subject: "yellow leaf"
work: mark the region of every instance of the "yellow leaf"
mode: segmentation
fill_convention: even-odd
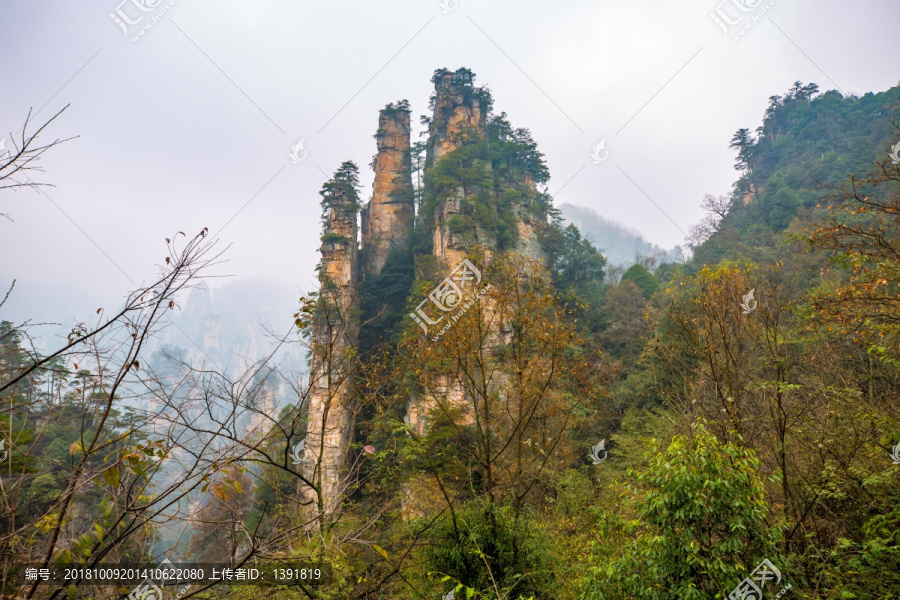
[[[103,478],[106,483],[113,487],[118,487],[119,483],[119,471],[117,466],[113,466],[103,472]]]

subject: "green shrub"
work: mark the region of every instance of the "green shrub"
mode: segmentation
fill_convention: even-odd
[[[627,526],[634,541],[625,548],[620,557],[607,564],[594,567],[586,582],[584,598],[588,600],[607,600],[623,598],[639,598],[649,600],[712,600],[731,590],[765,558],[783,568],[786,562],[778,556],[776,546],[781,536],[781,529],[767,522],[768,509],[758,472],[759,464],[752,451],[732,443],[723,444],[701,424],[696,425],[692,437],[676,436],[665,452],[648,453],[649,467],[645,473],[628,472],[636,478],[629,490],[637,517]]]
[[[510,507],[493,505],[481,500],[473,501],[455,512],[455,523],[452,515],[442,516],[433,529],[425,555],[433,573],[448,576],[466,586],[493,597],[490,593],[496,587],[509,598],[528,597],[554,599],[553,591],[555,584],[553,564],[554,559],[547,533],[541,530],[535,520],[521,514],[517,519]]]

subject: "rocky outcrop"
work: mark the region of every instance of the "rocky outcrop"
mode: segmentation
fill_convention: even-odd
[[[755,185],[751,182],[749,185],[747,190],[743,193],[742,198],[742,202],[744,206],[748,205],[752,202],[754,198],[759,199],[759,191]]]
[[[545,263],[546,259],[546,253],[542,246],[538,236],[538,232],[543,223],[532,215],[528,214],[523,210],[519,209],[517,212],[518,218],[517,222],[518,232],[518,239],[516,251],[529,259],[538,263]]]
[[[329,517],[338,510],[344,490],[344,471],[353,429],[356,409],[352,392],[354,352],[358,336],[357,309],[358,262],[356,206],[355,191],[337,188],[332,193],[321,246],[321,263],[319,269],[320,291],[312,328],[312,359],[308,402],[309,408],[305,458],[303,464],[304,477],[316,485],[317,491],[304,486],[303,493],[322,516]]]
[[[313,354],[304,476],[316,485],[313,491],[306,485],[306,498],[328,515],[335,513],[346,488],[347,462],[356,412],[353,375],[357,353],[359,301],[357,295],[360,273],[380,275],[391,249],[409,243],[414,223],[414,198],[410,160],[410,117],[406,102],[389,106],[381,111],[376,139],[375,178],[371,200],[361,212],[361,248],[357,251],[356,194],[339,186],[338,176],[323,188],[328,208],[321,250],[320,289],[312,330]],[[485,202],[499,201],[503,183],[496,183],[489,160],[482,151],[480,158],[469,158],[465,166],[480,175],[472,178],[467,170],[454,179],[454,164],[447,162],[440,171],[438,197],[426,197],[428,206],[433,206],[433,252],[450,278],[464,259],[471,259],[467,268],[482,269],[489,265],[498,247],[496,224],[483,225],[477,211],[465,209],[468,201],[483,208]],[[462,68],[456,72],[438,71],[435,76],[434,110],[425,147],[425,181],[429,181],[433,169],[467,139],[485,138],[491,101],[486,89],[474,87],[472,72]],[[429,418],[436,408],[452,407],[453,418],[462,426],[474,424],[474,402],[464,376],[436,372],[424,379],[422,388],[407,398],[407,423],[411,433],[421,437],[429,430]],[[519,241],[516,250],[537,262],[544,257],[538,233],[544,224],[523,205],[514,206]],[[489,294],[484,294],[473,316],[486,326],[485,348],[502,345],[505,327]],[[404,515],[428,514],[434,495],[426,483],[418,482],[405,488]],[[507,375],[495,372],[486,393],[502,395]],[[519,179],[517,193],[529,203],[537,193],[534,181],[524,174],[527,189],[523,195]],[[421,215],[423,222],[428,224],[432,215]]]
[[[460,378],[447,375],[440,375],[433,379],[421,395],[412,397],[408,405],[405,421],[414,435],[420,437],[424,435],[428,428],[429,412],[439,405],[450,406],[456,406],[461,408],[460,424],[467,425],[474,423],[474,418],[470,406],[466,401],[466,390]]]
[[[485,133],[487,115],[472,83],[465,75],[465,69],[452,73],[445,73],[435,79],[434,110],[430,127],[426,155],[426,170],[459,146],[466,135],[482,137]],[[475,239],[468,239],[450,230],[449,223],[451,216],[461,213],[461,204],[468,194],[476,192],[459,185],[451,194],[441,200],[435,210],[433,240],[435,255],[442,260],[445,266],[452,268],[464,259],[473,245],[482,245],[490,256],[497,242],[481,230],[476,231]]]
[[[483,137],[486,133],[487,115],[481,103],[479,90],[472,85],[470,72],[462,69],[454,73],[445,73],[435,78],[434,107],[427,146],[426,170],[458,148],[466,136]],[[466,258],[471,258],[477,245],[479,268],[490,264],[497,249],[497,240],[476,222],[473,231],[465,235],[452,231],[450,224],[452,217],[462,213],[462,205],[466,198],[482,191],[475,186],[467,188],[461,184],[437,203],[434,216],[433,245],[435,256],[440,259],[446,271],[452,270]],[[469,425],[474,421],[471,411],[472,403],[461,380],[451,375],[441,374],[428,381],[422,394],[410,398],[406,417],[407,423],[416,435],[422,435],[428,428],[428,415],[437,405],[452,406],[459,409],[460,424]],[[539,222],[520,207],[516,207],[519,246],[515,249],[536,262],[545,258],[537,234]],[[483,319],[490,330],[498,326],[489,297],[481,299]],[[476,165],[487,171],[491,170],[490,163],[474,161]],[[492,334],[486,341],[486,345],[496,345],[496,335]],[[535,190],[535,181],[526,175],[526,185]]]
[[[458,264],[464,259],[476,240],[467,239],[461,234],[452,232],[449,224],[452,216],[461,213],[461,205],[466,196],[464,188],[460,186],[454,189],[453,194],[440,201],[435,209],[435,224],[433,232],[433,245],[435,254],[447,268],[452,268]],[[481,234],[480,239],[476,241],[485,246],[486,256],[489,260],[496,242],[482,230],[477,232]]]
[[[380,274],[390,249],[396,245],[405,247],[414,214],[411,172],[409,161],[410,135],[410,115],[407,109],[390,106],[380,112],[378,130],[376,134],[377,153],[374,162],[375,174],[372,197],[367,207],[362,211],[361,228],[364,263],[363,268],[367,273]]]
[[[450,72],[445,73],[435,80],[434,112],[430,128],[426,159],[426,169],[459,146],[462,136],[468,134],[483,135],[487,116],[481,105],[481,101],[474,92],[475,89],[470,80],[460,77],[462,69],[456,73]]]

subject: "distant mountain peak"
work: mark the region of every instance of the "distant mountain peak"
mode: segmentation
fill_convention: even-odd
[[[587,239],[591,241],[597,249],[601,251],[611,265],[626,266],[635,263],[638,256],[650,256],[663,254],[675,261],[672,249],[668,251],[646,240],[640,232],[617,221],[599,214],[591,208],[564,203],[558,207],[565,222],[575,225]]]

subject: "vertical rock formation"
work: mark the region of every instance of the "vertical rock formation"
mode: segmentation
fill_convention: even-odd
[[[473,85],[474,75],[465,68],[454,72],[438,72],[432,80],[435,84],[433,113],[426,150],[426,172],[438,164],[463,144],[466,138],[482,138],[486,135],[489,107],[489,96]],[[452,232],[450,224],[453,216],[462,214],[462,204],[466,198],[479,192],[478,187],[471,185],[457,185],[436,204],[434,216],[433,242],[434,254],[441,262],[446,272],[450,272],[469,256],[475,245],[480,246],[483,267],[490,263],[497,241],[476,222],[474,236]],[[471,411],[472,404],[461,374],[438,374],[425,382],[422,393],[409,398],[406,421],[412,431],[420,437],[429,429],[428,414],[438,405],[453,406],[461,410],[458,417],[460,425],[470,425],[475,421]],[[402,511],[407,517],[429,514],[430,499],[436,496],[429,481],[410,482],[406,490]],[[487,162],[476,159],[475,164],[489,172],[492,166]]]
[[[304,493],[325,516],[335,513],[346,490],[348,454],[356,413],[353,374],[359,352],[359,272],[380,275],[391,248],[408,243],[413,229],[414,209],[410,152],[410,115],[406,101],[382,109],[376,139],[375,178],[371,200],[361,214],[361,249],[357,251],[357,223],[356,166],[346,162],[322,191],[326,211],[319,272],[320,290],[312,326],[312,351],[309,421],[303,470],[305,478],[314,483],[314,491],[306,485]],[[503,118],[489,121],[502,129],[489,140],[500,140],[508,152],[505,161],[495,163],[504,176],[491,170],[497,148],[485,148],[492,99],[486,89],[473,86],[474,74],[466,69],[436,71],[434,78],[433,112],[425,152],[425,180],[430,182],[422,204],[433,209],[433,252],[447,276],[467,257],[481,270],[488,266],[508,228],[517,227],[518,244],[515,249],[536,260],[543,257],[538,233],[547,220],[532,204],[539,200],[534,177],[543,182],[541,157],[531,139],[520,140]],[[472,388],[460,373],[437,372],[424,376],[423,389],[407,398],[407,423],[419,437],[429,431],[428,416],[438,403],[460,409],[453,413],[461,426],[474,423]],[[488,294],[478,301],[480,313],[475,317],[489,324],[485,356],[498,343],[505,325],[496,318],[498,310]],[[409,515],[428,512],[429,482],[421,480],[408,487],[403,511]],[[492,373],[489,393],[501,394],[507,374]],[[448,307],[434,303],[428,310],[436,317],[442,314],[449,324]],[[467,140],[480,142],[475,146],[453,155]],[[502,249],[511,249],[511,236],[507,236]],[[421,215],[423,224],[432,223],[430,215]]]
[[[272,368],[255,384],[253,392],[252,400],[257,412],[252,413],[247,428],[247,432],[263,432],[267,426],[271,421],[270,419],[278,414],[278,404],[277,400],[278,386],[279,382],[274,369]]]
[[[414,214],[411,173],[409,161],[410,133],[410,113],[403,102],[398,108],[391,104],[380,112],[378,130],[376,134],[377,153],[374,162],[375,176],[371,201],[362,212],[361,226],[364,255],[364,270],[369,273],[379,274],[393,245],[406,245]]]
[[[305,477],[316,484],[318,491],[305,489],[304,494],[326,518],[338,510],[344,490],[343,472],[354,425],[355,407],[353,399],[352,378],[358,330],[357,307],[358,263],[357,234],[357,198],[355,188],[355,164],[345,163],[323,190],[324,206],[327,213],[322,240],[319,272],[320,290],[312,327],[312,356],[306,453],[303,468]]]
[[[465,136],[484,137],[489,107],[482,107],[482,98],[473,84],[473,74],[464,68],[454,72],[437,73],[435,77],[434,108],[426,151],[426,170],[460,146]],[[461,203],[466,196],[467,190],[462,186],[457,186],[450,195],[442,199],[435,210],[435,226],[433,234],[434,251],[447,267],[453,267],[466,257],[469,243],[459,235],[450,231],[449,220],[451,216],[461,212]],[[485,246],[489,255],[496,242],[482,233],[478,241]]]
[[[426,170],[438,160],[458,147],[462,136],[468,133],[483,135],[487,116],[485,108],[481,104],[481,98],[477,95],[472,82],[474,75],[465,69],[454,72],[437,73],[433,80],[435,84],[434,103],[434,112],[430,129],[426,157]]]
[[[517,217],[518,237],[516,251],[528,258],[539,263],[546,261],[546,254],[538,238],[538,231],[541,226],[546,224],[546,220],[542,221],[530,214],[521,207],[517,207],[516,212]],[[536,195],[537,191],[536,183],[532,177],[527,174],[525,176],[525,183]]]

